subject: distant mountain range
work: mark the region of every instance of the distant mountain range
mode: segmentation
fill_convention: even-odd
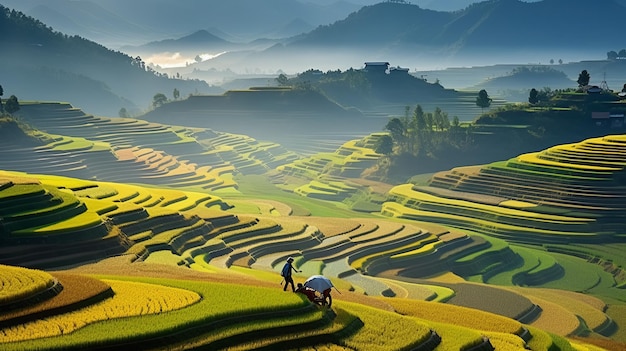
[[[85,0],[0,0],[4,4],[15,4],[41,16],[36,19],[19,20],[25,15],[1,18],[0,61],[5,72],[0,78],[7,94],[41,99],[70,100],[89,110],[110,115],[122,108],[143,109],[151,103],[151,97],[160,92],[170,96],[173,89],[178,89],[183,97],[193,93],[219,93],[223,91],[196,79],[223,70],[231,73],[263,73],[269,76],[283,72],[294,74],[313,68],[324,71],[362,67],[365,61],[381,61],[416,70],[427,70],[426,65],[451,66],[486,65],[496,63],[531,63],[551,60],[568,62],[592,58],[604,58],[607,51],[621,49],[622,22],[626,15],[626,0],[581,1],[551,0],[524,2],[517,0],[491,0],[474,3],[459,11],[434,11],[407,2],[389,1],[363,7],[342,0],[328,5],[290,0],[241,0],[223,1],[179,0],[174,7],[171,0],[110,0],[97,2]],[[192,56],[219,51],[228,51],[218,57],[167,71],[170,76],[182,75],[185,79],[174,80],[153,72],[137,56],[165,52],[189,52]],[[71,34],[95,35],[117,43],[134,42],[123,54]],[[314,30],[284,38],[267,38],[279,33],[296,32],[317,26]],[[55,32],[49,26],[57,30],[64,26],[69,32]]]
[[[626,17],[626,0],[582,1],[560,0],[546,0],[534,2],[525,2],[517,0],[491,0],[475,3],[459,11],[438,11],[426,9],[409,3],[387,2],[366,6],[331,24],[319,26],[310,32],[282,40],[278,43],[261,51],[254,49],[241,54],[232,52],[198,66],[189,67],[188,72],[194,69],[229,69],[240,72],[253,71],[275,72],[279,70],[296,73],[312,68],[326,70],[361,67],[364,61],[386,61],[419,70],[436,67],[482,65],[504,63],[537,63],[561,59],[565,62],[606,58],[605,53],[616,48],[621,41],[622,19]]]
[[[415,5],[389,2],[365,7],[342,20],[328,26],[322,26],[287,45],[294,48],[313,47],[338,48],[344,50],[368,48],[397,54],[420,55],[428,49],[436,55],[453,56],[457,58],[482,55],[512,56],[529,52],[573,52],[594,51],[602,53],[613,47],[622,39],[622,22],[626,15],[626,7],[612,0],[596,1],[546,0],[530,3],[513,0],[491,0],[474,4],[459,12],[442,12],[424,9]]]
[[[196,0],[110,0],[104,1],[82,0],[2,0],[1,4],[19,10],[42,21],[57,30],[69,34],[76,34],[116,49],[125,45],[141,45],[147,42],[178,38],[202,29],[216,28],[230,36],[233,41],[246,42],[261,38],[284,38],[310,31],[321,24],[328,24],[344,18],[350,13],[359,9],[361,5],[341,0],[336,0],[328,4],[318,4],[307,1],[281,0],[238,0],[218,1]]]
[[[157,72],[153,72],[142,61],[122,53],[113,51],[91,41],[75,36],[70,36],[54,31],[41,22],[18,11],[12,11],[0,5],[0,46],[2,50],[0,57],[0,83],[3,87],[5,95],[14,95],[23,100],[38,100],[69,101],[93,113],[116,117],[120,109],[124,108],[131,113],[141,112],[150,105],[155,94],[162,93],[172,97],[175,88],[183,98],[192,93],[214,93],[222,91],[211,87],[204,81],[192,80],[171,79]]]
[[[200,30],[186,36],[176,39],[169,39],[157,41],[153,41],[143,45],[135,46],[124,46],[120,49],[125,52],[131,52],[139,54],[165,52],[180,52],[186,54],[196,55],[199,53],[206,53],[211,52],[215,54],[223,51],[236,49],[243,46],[223,39],[213,34],[206,30]]]

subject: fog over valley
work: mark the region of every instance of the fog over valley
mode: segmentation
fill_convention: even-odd
[[[0,0],[0,351],[120,350],[533,351],[625,351],[626,345],[626,46],[623,39],[626,0]]]

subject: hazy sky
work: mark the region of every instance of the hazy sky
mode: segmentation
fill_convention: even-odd
[[[410,4],[415,4],[423,8],[427,8],[431,9],[445,11],[464,9],[472,3],[486,1],[484,0],[407,0]],[[370,5],[382,2],[385,0],[343,0],[355,4],[366,5]],[[339,0],[300,0],[303,2],[307,2],[321,4],[330,4]],[[521,0],[525,2],[533,2],[540,1],[542,0]]]

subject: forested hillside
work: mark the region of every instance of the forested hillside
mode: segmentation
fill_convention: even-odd
[[[189,81],[169,78],[153,71],[138,57],[133,58],[123,53],[114,51],[78,36],[69,36],[55,31],[45,24],[18,11],[8,9],[0,4],[0,32],[11,34],[0,36],[2,77],[2,84],[6,91],[17,96],[41,100],[67,100],[70,96],[74,102],[88,108],[98,114],[116,116],[122,107],[130,111],[144,109],[150,105],[153,96],[159,92],[170,94],[175,88],[184,96],[196,92],[214,92],[219,90],[213,89],[203,81]]]

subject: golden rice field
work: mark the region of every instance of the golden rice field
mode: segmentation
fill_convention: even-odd
[[[406,349],[414,345],[418,345],[426,340],[430,335],[429,325],[412,318],[403,316],[399,316],[393,313],[384,311],[361,305],[349,303],[340,303],[337,308],[346,311],[359,317],[364,325],[362,329],[353,336],[347,338],[344,342],[346,346],[356,349],[381,350],[397,350]]]
[[[389,303],[400,314],[416,317],[421,319],[457,325],[479,330],[517,335],[521,335],[523,326],[520,322],[512,319],[482,311],[470,309],[463,307],[442,303],[413,300],[407,299],[385,298],[385,302]]]
[[[201,297],[197,293],[185,290],[151,284],[110,280],[103,280],[112,287],[114,294],[112,298],[80,310],[31,322],[8,328],[0,329],[0,343],[5,343],[56,336],[67,334],[90,324],[113,319],[152,314],[159,314],[182,308],[199,301]]]
[[[54,277],[50,274],[43,271],[3,265],[0,265],[0,305],[24,299],[51,287],[55,281]]]
[[[557,147],[494,164],[436,173],[427,186],[401,185],[394,187],[354,180],[382,157],[372,150],[384,132],[344,143],[336,152],[299,157],[271,143],[205,129],[168,126],[132,119],[110,119],[88,115],[65,104],[33,105],[39,117],[25,111],[24,119],[36,127],[38,118],[52,111],[60,117],[47,119],[40,146],[59,165],[73,165],[67,174],[43,174],[42,169],[0,172],[0,303],[10,309],[0,310],[0,348],[4,350],[83,349],[92,347],[184,350],[189,349],[411,350],[544,350],[609,351],[626,349],[620,312],[623,306],[624,259],[608,246],[624,238],[618,230],[623,196],[615,185],[624,167],[623,136],[605,137]],[[334,283],[332,308],[314,306],[302,295],[282,291],[280,269],[288,256],[296,257],[296,283],[313,274],[327,275]],[[574,261],[547,244],[567,245],[570,240],[583,242]],[[35,164],[26,147],[15,166]],[[99,125],[100,133],[94,136],[80,123]],[[81,136],[65,135],[69,120]],[[503,283],[503,289],[466,281]],[[40,295],[58,281],[63,289]],[[66,159],[66,155],[80,152],[80,161]],[[358,202],[361,212],[350,210]],[[523,287],[510,286],[523,281]]]

